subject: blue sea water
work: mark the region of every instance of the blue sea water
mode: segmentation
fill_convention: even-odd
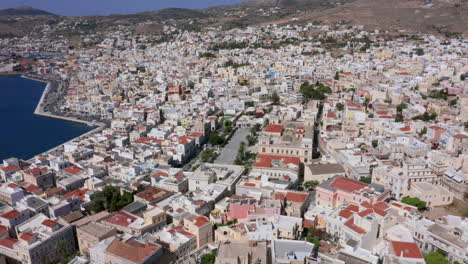
[[[35,115],[34,111],[47,84],[23,78],[19,75],[11,75],[9,76],[0,76],[0,161],[10,157],[15,157],[23,159],[28,159],[91,130],[92,128],[84,124],[57,119]]]

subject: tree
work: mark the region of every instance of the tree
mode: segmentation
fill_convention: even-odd
[[[424,54],[424,50],[421,48],[417,48],[416,51],[416,55],[421,56],[425,55]]]
[[[427,209],[427,205],[426,202],[423,201],[416,197],[412,197],[406,196],[400,201],[403,203],[414,206],[418,208],[418,210],[423,210]]]
[[[370,176],[368,177],[360,177],[359,181],[364,183],[369,184],[372,182],[372,177]]]
[[[335,72],[334,80],[335,78],[335,80],[339,80],[339,72]]]
[[[441,254],[437,252],[432,252],[424,255],[424,259],[426,262],[426,264],[447,264],[449,263],[447,259]]]
[[[100,200],[98,201],[93,202],[92,207],[91,205],[91,210],[96,213],[98,213],[104,210],[105,210],[104,203],[104,202]]]
[[[280,101],[280,98],[277,92],[275,91],[273,91],[273,92],[270,99],[273,105],[279,105]]]
[[[424,127],[420,130],[422,131],[418,131],[420,132],[418,133],[421,138],[423,135],[427,134],[427,129],[428,128]]]
[[[222,145],[225,141],[224,137],[220,135],[216,132],[215,132],[211,134],[209,138],[209,143],[212,145]]]
[[[401,114],[397,114],[395,118],[395,122],[403,122],[404,120],[403,115]]]
[[[435,120],[437,118],[437,114],[433,113],[434,114],[430,114],[426,112],[422,115],[418,115],[413,117],[412,119],[415,120],[419,120],[427,122],[433,120]]]
[[[453,106],[457,104],[457,99],[456,98],[450,101],[450,106]]]
[[[319,182],[314,180],[312,181],[303,182],[305,183],[303,184],[305,188],[310,190],[314,189],[318,184],[319,186]]]
[[[216,259],[216,256],[214,252],[210,252],[212,253],[203,254],[201,257],[201,264],[214,264]]]
[[[404,103],[399,103],[401,104],[397,105],[397,112],[400,113],[404,110],[402,109],[407,109],[407,105]]]
[[[341,103],[337,103],[336,105],[336,109],[339,111],[343,111],[344,109],[344,105]]]
[[[378,144],[378,140],[372,140],[372,144],[373,148],[377,148]]]

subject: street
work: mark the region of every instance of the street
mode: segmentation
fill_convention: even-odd
[[[245,140],[247,136],[250,132],[249,128],[239,128],[235,133],[229,142],[222,150],[220,154],[214,163],[217,164],[229,164],[233,165],[237,155],[240,147],[240,143],[243,141],[247,143]]]

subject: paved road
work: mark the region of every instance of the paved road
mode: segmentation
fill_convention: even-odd
[[[247,143],[246,136],[250,133],[249,128],[239,128],[235,133],[228,144],[222,149],[221,153],[215,161],[214,163],[217,164],[229,164],[233,165],[237,155],[240,147],[240,144],[243,140],[246,144]]]

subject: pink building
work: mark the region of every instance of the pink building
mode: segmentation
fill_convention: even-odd
[[[361,204],[363,201],[372,204],[389,199],[389,191],[384,189],[383,187],[375,184],[370,185],[347,178],[343,177],[333,177],[317,186],[315,197],[316,204],[322,206],[335,208],[346,202],[357,205]]]
[[[247,222],[256,219],[260,217],[268,217],[272,216],[276,214],[281,214],[281,203],[276,200],[264,200],[261,202],[259,202],[254,198],[246,196],[239,196],[235,195],[231,197],[229,206],[228,217],[229,221],[237,220],[240,222]]]

